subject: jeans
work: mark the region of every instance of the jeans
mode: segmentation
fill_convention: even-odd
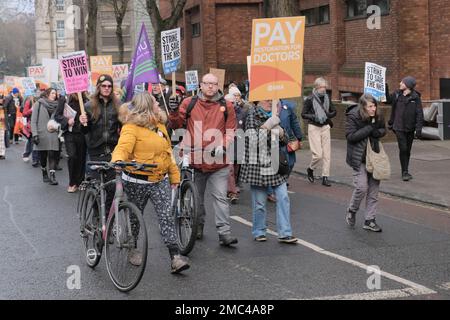
[[[253,224],[253,228],[252,233],[254,238],[261,236],[266,234],[267,226],[266,220],[267,212],[267,187],[251,186],[252,200]],[[272,187],[277,198],[276,211],[278,237],[281,238],[292,236],[292,230],[290,220],[290,200],[288,195],[287,184],[285,183],[281,185]]]
[[[398,140],[399,152],[400,159],[402,171],[402,173],[408,172],[409,170],[409,164],[411,155],[411,151],[414,139],[414,132],[395,131]]]

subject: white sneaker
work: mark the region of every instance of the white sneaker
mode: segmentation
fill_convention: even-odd
[[[23,160],[26,164],[27,163],[30,161],[30,158],[28,157],[24,157]]]

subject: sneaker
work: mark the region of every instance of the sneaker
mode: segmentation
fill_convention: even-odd
[[[23,157],[23,161],[26,163],[28,163],[30,160],[30,158],[28,157]]]
[[[356,222],[356,212],[353,212],[349,210],[347,210],[346,221],[349,226],[353,228],[355,226]]]
[[[236,204],[238,202],[239,198],[237,195],[237,194],[230,193],[228,197],[231,204]]]
[[[36,168],[40,166],[40,163],[38,162],[33,162],[32,165],[32,167]]]
[[[128,254],[128,260],[132,265],[137,267],[141,266],[143,261],[142,257],[142,253],[140,251],[136,249],[132,249]]]
[[[314,183],[315,179],[314,175],[314,171],[310,168],[307,169],[308,180],[312,183]]]
[[[257,242],[266,242],[267,240],[266,236],[264,235],[263,235],[256,237],[254,240]]]
[[[291,236],[287,236],[287,237],[280,238],[277,240],[281,243],[292,244],[296,244],[298,241],[299,240],[295,237]]]
[[[171,273],[174,274],[178,274],[190,268],[189,261],[190,260],[186,257],[181,255],[175,255],[172,260],[171,263]]]
[[[402,175],[402,177],[403,181],[407,182],[413,179],[412,175],[407,172],[404,172]]]
[[[229,247],[232,245],[238,244],[238,239],[228,234],[229,235],[219,235],[219,243],[220,245],[225,247]]]
[[[78,189],[77,186],[69,186],[67,190],[68,193],[76,193]]]
[[[364,229],[369,231],[378,232],[382,232],[382,230],[377,224],[375,219],[367,221],[365,221],[363,228]]]
[[[199,224],[197,230],[197,240],[203,240],[204,234],[204,225]]]

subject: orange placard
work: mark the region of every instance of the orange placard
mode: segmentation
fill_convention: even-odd
[[[107,55],[109,56],[91,56],[90,58],[91,74],[91,82],[93,86],[96,86],[98,78],[102,75],[106,74],[112,76],[113,76],[113,59],[111,55]]]
[[[301,96],[303,65],[304,42],[305,30],[305,17],[286,17],[284,18],[260,19],[253,20],[253,22],[250,87],[250,101],[256,101],[296,97]]]

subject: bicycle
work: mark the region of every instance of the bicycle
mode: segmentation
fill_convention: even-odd
[[[175,226],[177,235],[177,244],[181,254],[187,256],[193,250],[197,237],[197,233],[199,221],[199,194],[195,184],[195,170],[189,166],[189,155],[185,155],[177,162],[181,175],[181,182],[177,189],[172,192],[172,210],[175,222]],[[174,148],[174,153],[179,152],[179,148]]]
[[[84,249],[87,265],[92,268],[96,267],[100,261],[104,248],[105,250],[105,258],[108,274],[115,287],[122,292],[128,292],[134,289],[139,283],[143,275],[146,266],[148,245],[146,226],[141,212],[133,203],[126,201],[123,189],[122,172],[128,172],[130,167],[135,169],[131,171],[143,171],[147,168],[154,168],[158,166],[145,164],[118,162],[120,163],[96,162],[88,162],[88,166],[94,171],[99,172],[100,180],[85,181],[79,198],[78,209],[80,213],[81,236],[83,240]],[[108,215],[106,215],[106,189],[115,184],[115,195]],[[105,173],[111,170],[115,170],[116,178],[105,183]],[[139,257],[139,263],[133,263],[132,257]]]

